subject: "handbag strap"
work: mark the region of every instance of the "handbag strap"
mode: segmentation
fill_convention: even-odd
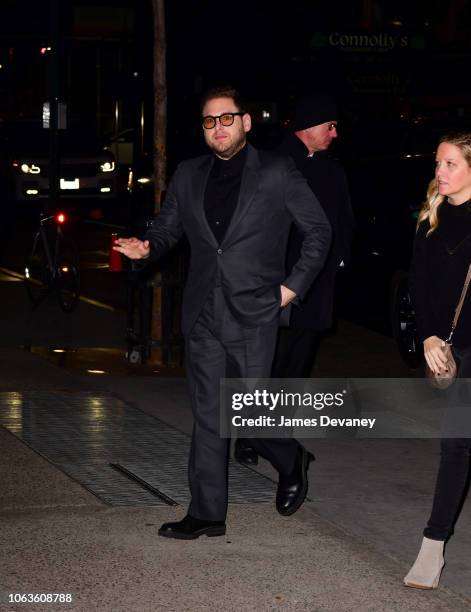
[[[462,308],[471,280],[471,264],[470,264],[458,304],[456,308],[454,318],[452,324],[450,335],[446,341],[447,343],[451,343],[451,340],[459,318]]]

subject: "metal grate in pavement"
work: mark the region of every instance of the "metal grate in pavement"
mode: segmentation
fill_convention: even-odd
[[[120,465],[136,477],[146,482],[151,486],[156,488],[176,502],[181,505],[188,505],[190,498],[187,482],[187,465],[186,457],[179,465],[157,464],[146,462],[127,461]],[[273,482],[231,460],[229,466],[229,503],[259,503],[264,502],[269,503],[274,501],[276,488]]]
[[[167,506],[167,504],[160,498],[126,477],[118,473],[108,464],[68,464],[62,463],[57,465],[60,469],[80,483],[107,504],[115,506]]]
[[[187,463],[190,437],[111,395],[91,393],[30,392],[1,392],[0,397],[0,423],[67,474],[75,479],[105,502],[114,505],[167,505],[164,501],[137,483],[111,467],[110,463],[119,464],[179,504],[187,504],[189,500],[187,477]],[[232,461],[229,470],[230,503],[261,503],[273,501],[276,489],[274,482]]]

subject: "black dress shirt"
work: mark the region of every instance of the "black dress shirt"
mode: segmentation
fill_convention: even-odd
[[[209,175],[204,198],[204,207],[206,216],[210,227],[219,244],[223,240],[238,202],[240,190],[243,169],[245,164],[247,151],[247,146],[244,146],[241,150],[228,160],[224,160],[215,156],[213,166]]]

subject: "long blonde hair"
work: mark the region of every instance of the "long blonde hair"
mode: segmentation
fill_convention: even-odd
[[[429,183],[426,195],[426,199],[418,216],[417,225],[417,231],[422,221],[429,220],[430,228],[426,235],[428,236],[437,229],[439,223],[438,218],[438,214],[439,208],[445,199],[445,196],[439,194],[436,177]],[[440,139],[438,144],[447,143],[457,146],[470,167],[471,167],[471,132],[457,132],[445,135]]]

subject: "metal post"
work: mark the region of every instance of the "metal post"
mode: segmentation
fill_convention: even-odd
[[[58,114],[60,69],[59,64],[60,46],[59,42],[60,37],[59,16],[60,5],[59,0],[50,0],[50,35],[51,39],[50,66],[50,146],[49,173],[49,210],[54,211],[59,207],[59,163],[58,140]]]

